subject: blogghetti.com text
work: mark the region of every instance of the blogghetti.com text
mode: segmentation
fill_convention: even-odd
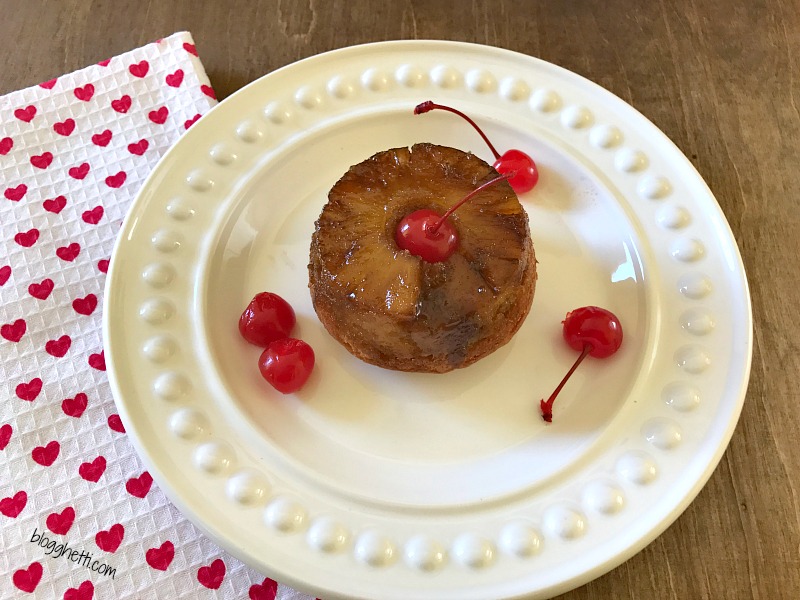
[[[35,527],[30,541],[47,550],[46,555],[56,558],[63,557],[75,563],[80,564],[101,575],[106,575],[115,580],[116,568],[94,559],[92,554],[84,550],[80,550],[74,549],[65,543],[60,543],[53,539],[49,539],[44,532],[39,533]]]

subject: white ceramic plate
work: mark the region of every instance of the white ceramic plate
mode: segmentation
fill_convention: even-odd
[[[477,600],[552,596],[588,581],[624,561],[661,533],[694,498],[720,459],[738,419],[748,379],[751,351],[751,314],[746,279],[734,239],[714,197],[687,159],[657,128],[620,99],[577,75],[530,57],[493,48],[451,42],[393,42],[350,48],[310,58],[263,77],[228,99],[195,124],[154,170],[131,209],[112,259],[106,295],[105,329],[108,370],[125,427],[160,486],[189,518],[235,556],[284,583],[325,598]],[[306,286],[310,236],[328,191],[348,167],[383,149],[427,141],[472,151],[492,161],[477,134],[454,115],[438,112],[414,117],[411,108],[426,98],[453,104],[477,118],[499,148],[521,147],[538,161],[541,183],[521,199],[529,214],[540,270],[533,310],[511,343],[470,368],[443,375],[401,374],[366,365],[345,352],[324,330],[314,314]],[[271,290],[287,298],[299,314],[296,334],[315,348],[319,364],[307,386],[297,395],[280,396],[261,380],[255,364],[259,351],[238,337],[238,315],[256,291]],[[626,335],[623,347],[612,359],[585,361],[556,404],[554,424],[544,425],[537,408],[577,356],[559,338],[564,313],[587,303],[604,306],[620,316]]]

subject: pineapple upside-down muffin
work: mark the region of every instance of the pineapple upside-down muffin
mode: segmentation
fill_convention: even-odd
[[[454,252],[445,260],[430,262],[398,246],[396,231],[402,219],[416,210],[430,209],[441,215],[479,186],[499,176],[495,169],[473,154],[425,143],[383,151],[350,168],[330,191],[312,238],[309,267],[311,296],[316,313],[328,332],[356,357],[386,369],[420,372],[445,372],[470,365],[507,343],[523,322],[531,307],[536,281],[536,264],[527,215],[507,180],[499,181],[472,197],[448,217],[459,238]]]

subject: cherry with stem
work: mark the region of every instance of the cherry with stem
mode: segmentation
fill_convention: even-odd
[[[507,173],[498,176],[482,184],[470,192],[452,206],[442,216],[430,209],[422,209],[414,211],[403,218],[396,227],[395,238],[398,247],[404,249],[428,262],[442,262],[446,260],[454,253],[458,246],[458,235],[455,228],[448,218],[461,206],[481,192],[488,188],[513,177],[513,173]]]
[[[552,409],[556,398],[569,379],[584,359],[590,355],[596,358],[606,358],[615,353],[620,348],[623,338],[622,326],[618,318],[608,310],[594,306],[587,306],[573,310],[567,314],[563,323],[563,336],[568,345],[581,353],[567,373],[547,400],[540,400],[540,408],[544,421],[551,423],[553,416]]]
[[[455,114],[466,120],[479,134],[487,145],[494,156],[495,160],[493,167],[501,174],[507,173],[512,174],[508,181],[516,193],[523,193],[529,191],[537,184],[539,176],[538,170],[534,161],[529,155],[517,149],[510,149],[501,155],[494,146],[486,135],[473,119],[459,110],[448,106],[435,103],[431,101],[426,101],[414,107],[414,115],[423,114],[437,109],[447,111]]]
[[[540,407],[544,421],[549,423],[552,422],[552,408],[556,398],[571,376],[582,362],[590,353],[593,348],[592,345],[587,343],[579,356],[562,380],[547,400],[540,400]]]

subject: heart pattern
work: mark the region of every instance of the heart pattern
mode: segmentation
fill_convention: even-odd
[[[0,155],[6,155],[10,152],[13,147],[14,143],[12,137],[3,137],[0,141]]]
[[[43,466],[48,467],[54,463],[60,452],[60,444],[56,439],[43,446],[38,446],[33,449],[31,453],[32,459],[37,463]]]
[[[112,598],[156,597],[158,587],[174,576],[197,589],[180,592],[192,596],[202,589],[219,589],[228,578],[242,591],[255,584],[254,593],[267,594],[270,583],[240,565],[236,567],[173,510],[168,518],[179,527],[180,537],[143,540],[143,526],[168,501],[137,458],[109,391],[101,331],[104,286],[115,235],[139,186],[164,152],[213,105],[215,96],[188,34],[179,34],[126,55],[102,61],[74,75],[55,78],[4,98],[0,129],[0,221],[3,225],[0,241],[0,358],[8,373],[6,385],[15,392],[0,407],[0,455],[11,464],[21,465],[12,480],[0,482],[0,524],[7,539],[29,539],[34,529],[73,548],[93,550],[97,559],[117,553],[111,564],[158,575],[133,591],[107,577],[63,579],[62,563],[43,560],[45,550],[26,543],[26,553],[12,553],[0,571],[0,588],[13,595],[89,600],[102,596]],[[183,548],[200,540],[205,548],[198,562],[187,557]],[[41,494],[41,477],[46,477],[54,493]]]
[[[24,382],[17,385],[15,390],[18,397],[23,400],[30,402],[34,401],[41,391],[43,383],[41,378],[36,377],[29,382]]]
[[[46,519],[46,525],[49,530],[55,534],[64,535],[70,530],[75,518],[75,511],[73,507],[69,506],[59,512],[55,512],[48,515]]]
[[[8,445],[11,439],[13,433],[13,429],[10,424],[6,423],[0,427],[0,451],[3,451]]]
[[[103,216],[104,210],[102,206],[97,206],[92,209],[83,212],[81,217],[84,222],[88,224],[95,225],[98,223]]]
[[[38,562],[34,562],[29,565],[27,569],[20,569],[14,572],[12,579],[14,585],[21,591],[29,593],[33,593],[38,585],[42,577],[43,571],[42,565]]]
[[[132,98],[128,95],[123,95],[120,99],[112,100],[111,105],[112,109],[117,112],[123,114],[128,112],[132,105]]]
[[[30,123],[36,115],[37,111],[36,107],[32,105],[28,105],[28,106],[21,108],[16,109],[14,112],[14,116],[21,121],[26,123]]]
[[[149,69],[149,64],[147,60],[143,60],[138,63],[133,64],[129,66],[129,72],[136,77],[141,78],[145,77]]]
[[[15,242],[21,246],[26,247],[31,247],[38,241],[40,234],[39,229],[33,228],[26,231],[17,233],[14,238]]]
[[[209,589],[218,589],[221,585],[224,579],[226,572],[226,567],[224,562],[220,559],[216,559],[208,566],[204,566],[199,569],[197,575],[198,581],[205,587]]]
[[[64,595],[63,600],[92,600],[94,593],[94,585],[90,580],[86,580],[79,585],[78,588],[68,588]]]
[[[19,491],[13,496],[0,499],[0,513],[11,518],[15,518],[20,514],[27,504],[27,493],[24,491]]]
[[[77,166],[70,168],[68,171],[69,176],[75,179],[80,180],[84,179],[89,172],[90,168],[90,164],[85,162]]]
[[[28,189],[26,184],[19,184],[18,186],[6,188],[4,191],[4,196],[9,200],[17,202],[21,200],[25,195]]]
[[[120,171],[114,175],[111,175],[105,178],[105,183],[111,188],[117,188],[121,187],[124,183],[127,177],[126,171]]]
[[[95,483],[98,481],[106,469],[107,462],[104,456],[99,456],[91,462],[85,462],[80,465],[79,470],[79,474],[84,480]]]
[[[165,105],[159,108],[148,113],[148,117],[153,123],[160,124],[164,124],[166,121],[169,114],[169,110]]]
[[[81,249],[80,244],[73,242],[66,246],[60,247],[56,249],[56,255],[63,260],[69,262],[73,261],[79,254]]]
[[[169,567],[174,557],[174,546],[172,542],[168,540],[163,543],[160,547],[147,549],[145,556],[147,564],[154,569],[164,571]]]
[[[216,100],[216,96],[215,92],[211,86],[205,85],[201,85],[200,88],[201,92],[211,98],[215,100]]]
[[[88,396],[82,392],[77,394],[74,398],[67,398],[62,401],[62,410],[66,415],[77,418],[80,418],[88,405]]]
[[[46,342],[45,347],[46,352],[52,356],[58,358],[65,356],[71,346],[72,341],[69,335],[63,335],[60,337]]]
[[[142,156],[149,147],[149,143],[146,139],[142,139],[135,143],[128,144],[128,151],[132,154],[139,156]]]
[[[112,139],[113,135],[112,130],[105,129],[103,132],[95,134],[91,136],[91,140],[93,144],[102,147],[106,147]],[[125,111],[117,111],[120,112],[126,112],[127,108]]]
[[[149,473],[146,471],[137,478],[132,478],[127,481],[126,486],[126,490],[133,496],[140,498],[144,498],[150,490],[153,480]]]
[[[100,549],[106,552],[113,553],[117,551],[124,537],[125,530],[123,525],[118,523],[113,525],[109,530],[98,532],[95,537],[95,542]]]
[[[200,114],[195,114],[192,118],[185,121],[184,124],[184,128],[187,129],[197,121],[201,116]]]
[[[92,314],[97,306],[98,303],[97,298],[94,294],[88,294],[87,296],[73,300],[72,306],[76,313],[87,316]]]
[[[88,364],[93,368],[97,370],[104,371],[106,370],[105,360],[103,350],[99,353],[95,353],[90,355],[88,360]]]
[[[40,155],[35,155],[30,158],[30,161],[33,166],[40,169],[45,169],[50,166],[53,160],[53,154],[50,152],[45,152]]]
[[[62,194],[56,197],[51,199],[46,199],[43,203],[43,208],[47,211],[55,214],[59,214],[64,208],[67,204],[67,200]]]
[[[172,87],[180,87],[184,77],[184,73],[182,69],[178,69],[173,73],[167,75],[165,79],[166,84]]]
[[[277,596],[278,585],[276,581],[266,577],[261,584],[254,584],[249,589],[249,596],[250,600],[274,600]]]
[[[18,319],[11,323],[0,326],[0,336],[7,340],[15,343],[20,341],[27,331],[27,322],[23,319]]]
[[[29,293],[31,296],[40,300],[46,300],[50,295],[54,288],[54,284],[53,280],[49,278],[46,278],[40,282],[31,283],[28,288]]]
[[[88,83],[82,87],[78,87],[74,89],[74,94],[77,99],[87,103],[93,97],[95,90],[94,85]]]
[[[119,433],[125,433],[125,429],[123,424],[118,414],[112,414],[107,418],[107,423],[110,429]]]
[[[55,123],[53,126],[54,131],[60,135],[67,137],[71,135],[75,129],[75,122],[73,118],[69,118],[64,121]]]

